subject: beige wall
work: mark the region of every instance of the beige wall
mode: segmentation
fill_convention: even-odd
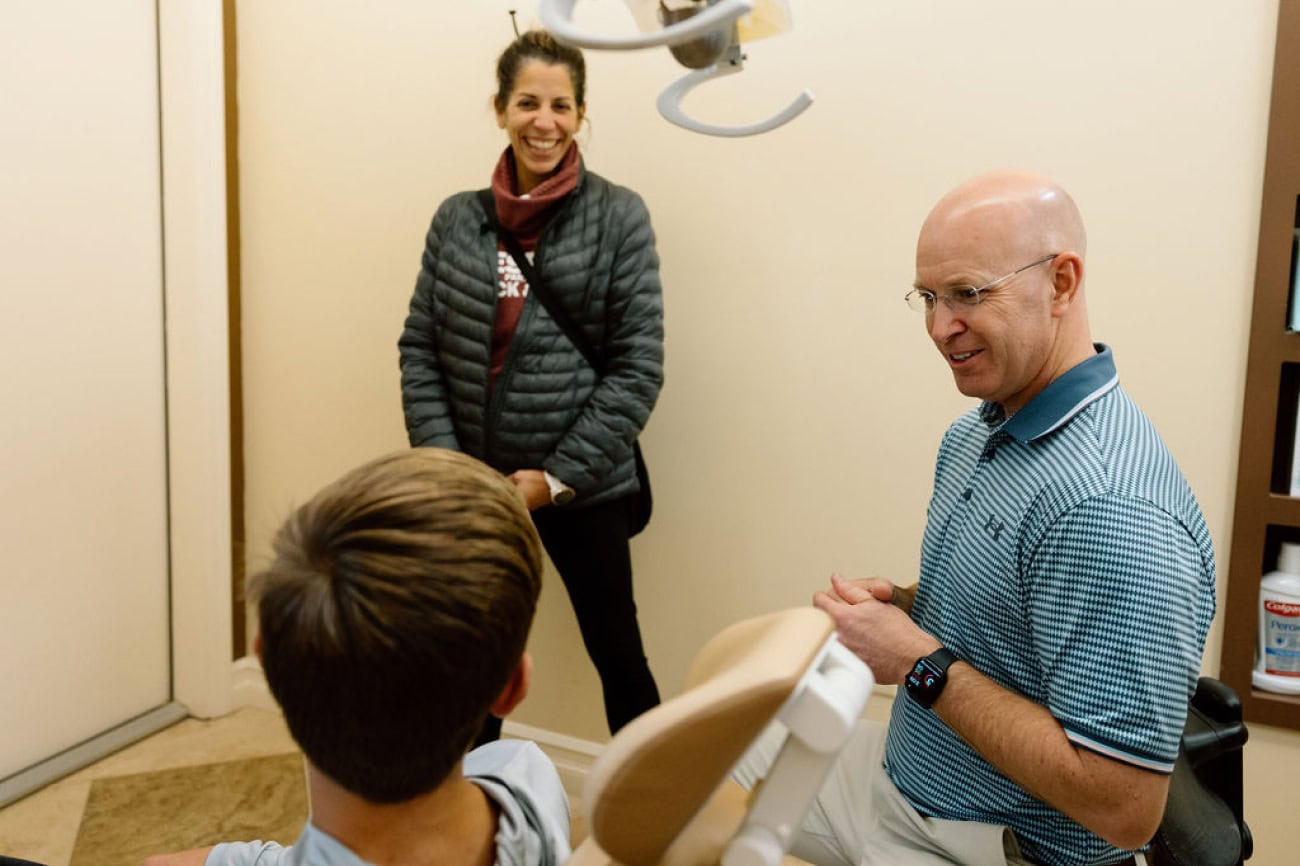
[[[1277,0],[1091,0],[1046,4],[1032,0],[874,2],[825,0],[793,4],[795,31],[751,46],[745,73],[711,85],[687,106],[701,117],[734,123],[765,115],[807,86],[817,103],[793,124],[767,136],[730,141],[687,134],[658,118],[653,97],[682,70],[666,51],[588,54],[590,131],[583,139],[588,167],[643,193],[653,215],[663,262],[667,334],[667,385],[643,440],[655,485],[657,515],[633,550],[648,652],[665,691],[673,692],[693,651],[721,625],[756,612],[805,602],[832,570],[912,580],[937,441],[947,422],[967,406],[901,298],[912,280],[914,233],[935,197],[967,175],[993,167],[1027,166],[1055,175],[1076,195],[1090,227],[1090,301],[1097,337],[1113,345],[1125,386],[1151,415],[1198,493],[1226,570]],[[319,485],[359,460],[404,445],[395,348],[429,218],[439,199],[484,184],[504,141],[488,107],[495,56],[512,35],[505,4],[395,0],[382,4],[285,0],[239,5],[247,501],[250,566],[258,567],[275,523]],[[532,643],[539,678],[518,720],[581,738],[604,739],[599,694],[558,581],[550,581]],[[1265,865],[1270,835],[1283,836],[1282,788],[1300,772],[1300,735],[1261,729],[1250,747],[1250,801]],[[578,4],[591,26],[629,27],[620,3]],[[1220,635],[1212,632],[1205,670],[1216,672]]]

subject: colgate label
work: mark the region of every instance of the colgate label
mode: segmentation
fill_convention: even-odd
[[[1263,598],[1262,632],[1260,638],[1261,660],[1266,673],[1275,676],[1300,679],[1300,602],[1273,598]]]

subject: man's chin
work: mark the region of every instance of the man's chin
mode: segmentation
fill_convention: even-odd
[[[958,391],[964,396],[982,400],[989,399],[987,389],[981,387],[979,383],[954,371],[954,383]]]

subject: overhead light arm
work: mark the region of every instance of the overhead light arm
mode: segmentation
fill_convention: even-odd
[[[686,94],[700,85],[712,80],[741,71],[742,63],[738,45],[733,45],[727,56],[714,65],[688,73],[672,83],[659,94],[656,104],[661,115],[671,123],[694,132],[723,137],[741,137],[759,134],[778,128],[793,119],[811,105],[813,98],[811,91],[805,90],[783,109],[767,119],[756,123],[734,126],[729,126],[706,123],[690,117],[682,110],[681,103]]]
[[[583,48],[619,50],[631,50],[670,45],[706,36],[714,31],[731,27],[737,20],[754,9],[754,0],[721,0],[687,19],[652,32],[626,36],[606,36],[582,31],[573,24],[572,17],[577,0],[541,0],[539,14],[542,26],[560,41]]]

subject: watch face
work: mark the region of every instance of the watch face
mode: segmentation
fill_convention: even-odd
[[[932,690],[943,674],[926,658],[921,658],[907,676],[907,688],[912,689]]]
[[[905,681],[905,687],[909,695],[923,707],[928,709],[937,698],[946,681],[946,672],[937,666],[928,657],[919,659],[914,667],[908,674]]]

